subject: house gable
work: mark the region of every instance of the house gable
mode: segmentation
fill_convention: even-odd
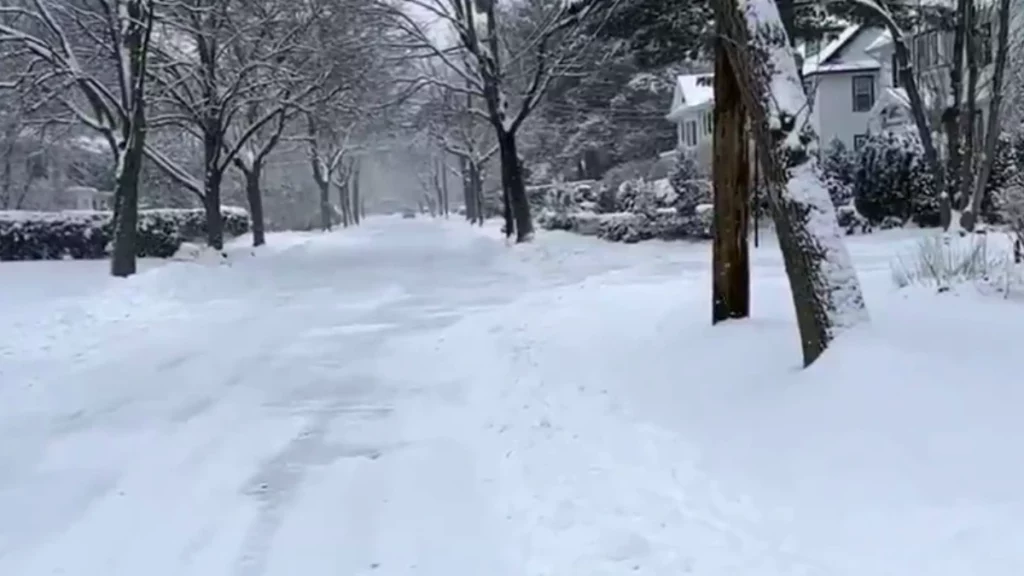
[[[884,32],[882,28],[860,25],[856,25],[848,28],[835,40],[828,45],[819,53],[806,59],[803,65],[804,78],[822,74],[867,71],[880,69],[880,63],[869,50],[872,46]]]

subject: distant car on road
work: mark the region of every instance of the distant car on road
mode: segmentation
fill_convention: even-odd
[[[416,218],[416,212],[410,209],[406,209],[402,211],[402,218],[405,219],[412,219]]]

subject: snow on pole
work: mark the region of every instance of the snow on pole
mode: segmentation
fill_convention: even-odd
[[[821,177],[817,162],[817,135],[810,121],[810,108],[797,68],[791,45],[774,0],[715,0],[716,17],[720,19],[726,49],[749,112],[757,150],[795,306],[805,366],[814,362],[836,336],[844,330],[868,319],[860,284],[837,222],[835,211]]]

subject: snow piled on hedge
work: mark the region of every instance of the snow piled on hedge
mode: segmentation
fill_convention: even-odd
[[[0,211],[0,260],[93,259],[105,258],[110,252],[112,212],[98,211],[70,211],[54,212]],[[166,258],[174,256],[183,242],[203,239],[206,234],[206,215],[204,209],[154,209],[139,211],[137,256]],[[225,237],[235,237],[247,233],[250,228],[249,213],[242,208],[226,206],[221,209]]]

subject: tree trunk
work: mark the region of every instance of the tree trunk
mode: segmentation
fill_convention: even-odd
[[[502,172],[502,181],[506,204],[506,225],[513,220],[517,243],[531,240],[534,232],[530,208],[522,175],[522,167],[518,157],[515,134],[503,131],[499,135],[499,150]],[[506,235],[511,236],[511,229],[507,229]]]
[[[463,156],[459,156],[459,165],[462,187],[463,197],[463,201],[465,208],[465,218],[472,223],[475,223],[475,211],[473,202],[475,198],[471,188],[468,159]]]
[[[1001,111],[1004,93],[1004,78],[1009,52],[1010,0],[1000,0],[998,12],[998,34],[993,77],[990,87],[989,110],[984,137],[985,141],[979,174],[972,193],[969,208],[964,212],[961,224],[966,230],[972,231],[977,221],[992,172],[1000,130]]]
[[[221,213],[221,188],[223,172],[219,170],[209,170],[207,174],[205,188],[205,205],[208,245],[217,250],[222,250],[224,246],[224,240],[223,221]]]
[[[946,187],[947,193],[940,198],[940,221],[943,229],[948,230],[952,222],[953,206],[959,201],[953,195],[962,188],[960,181],[962,156],[961,137],[962,102],[964,94],[963,87],[964,51],[967,32],[966,25],[972,0],[957,0],[954,35],[953,58],[950,68],[950,96],[951,106],[944,110],[942,118],[943,127],[946,137],[948,159],[946,171],[948,182]]]
[[[448,167],[445,155],[442,152],[442,157],[440,162],[441,178],[441,184],[443,203],[443,213],[446,220],[449,216],[450,211],[449,198],[449,190],[447,169]]]
[[[790,283],[803,352],[804,365],[808,366],[822,354],[834,338],[845,329],[868,318],[859,282],[837,222],[834,208],[822,181],[814,152],[816,137],[809,116],[809,108],[788,38],[774,0],[747,0],[742,12],[733,0],[713,3],[726,50],[746,107],[749,113],[785,267]]]
[[[353,171],[351,179],[351,212],[353,223],[357,225],[360,224],[360,212],[359,207],[361,203],[361,193],[359,184],[360,174],[359,164],[356,162],[353,167]]]
[[[116,277],[126,277],[136,273],[138,210],[138,186],[142,163],[144,139],[144,128],[132,126],[131,130],[136,133],[129,138],[129,143],[124,151],[116,184],[115,197],[117,204],[115,208],[116,217],[113,223],[113,245],[111,259],[111,274]],[[142,121],[141,112],[137,117],[137,121]]]
[[[475,198],[475,204],[477,208],[477,224],[482,227],[487,217],[486,205],[484,200],[483,191],[483,177],[480,164],[473,162],[471,173],[473,191]]]
[[[332,221],[331,207],[329,197],[329,192],[330,186],[329,181],[324,181],[319,183],[319,189],[320,193],[319,200],[321,224],[321,230],[326,232],[332,229]],[[339,195],[343,195],[342,186],[339,186]]]
[[[750,187],[749,170],[749,158],[745,126],[746,112],[743,105],[737,82],[726,53],[719,40],[715,55],[714,91],[715,95],[713,156],[714,220],[712,306],[712,324],[725,320],[748,317],[750,310],[750,291],[748,237]]]
[[[265,226],[263,206],[260,184],[262,165],[258,163],[254,163],[252,169],[243,171],[245,179],[246,194],[250,212],[253,240],[253,246],[258,247],[265,244]]]
[[[974,118],[977,107],[977,88],[979,72],[977,60],[977,39],[974,29],[974,11],[973,4],[966,12],[966,18],[964,24],[966,53],[965,57],[968,71],[968,77],[966,89],[966,109],[959,119],[959,134],[963,145],[959,168],[957,208],[962,211],[966,210],[970,201],[972,185],[974,181],[974,155],[976,134]],[[963,214],[959,223],[963,226]]]

